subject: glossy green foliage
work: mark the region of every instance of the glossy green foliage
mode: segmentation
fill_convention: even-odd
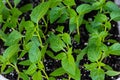
[[[110,56],[120,56],[120,43],[115,39],[110,37],[114,34],[109,33],[113,26],[112,22],[120,21],[120,10],[118,6],[114,2],[105,0],[80,0],[81,4],[79,4],[74,0],[40,0],[40,3],[38,5],[34,6],[32,2],[19,7],[18,6],[21,0],[12,0],[13,4],[8,0],[0,0],[0,52],[0,73],[6,75],[12,72],[16,72],[18,75],[17,80],[31,80],[29,79],[36,80],[55,80],[60,77],[63,80],[82,80],[83,73],[81,69],[83,67],[90,72],[89,77],[93,80],[105,80],[105,76],[116,76],[120,74],[120,71],[114,71],[111,66],[105,63],[106,58]],[[82,62],[85,57],[86,62]],[[49,66],[51,70],[53,71],[49,70]],[[19,67],[21,66],[26,68]],[[64,78],[61,76],[65,76]]]

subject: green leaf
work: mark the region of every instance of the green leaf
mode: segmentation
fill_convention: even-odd
[[[112,67],[106,64],[104,64],[106,65],[102,67],[106,70],[113,70]]]
[[[26,22],[22,22],[21,25],[22,27],[23,25],[26,31],[25,36],[25,42],[27,43],[33,36],[35,31],[35,27],[33,23],[34,22],[28,21],[24,21]]]
[[[74,9],[70,8],[68,8],[67,10],[68,14],[69,12],[70,18],[74,16],[77,16],[77,14]]]
[[[63,52],[59,53],[59,54],[55,56],[55,59],[62,60],[65,56],[66,58],[66,54]]]
[[[92,6],[88,4],[82,4],[78,6],[76,10],[79,14],[84,14],[88,13],[92,10]]]
[[[79,51],[79,55],[78,53],[76,61],[77,67],[79,64],[80,60],[82,60],[84,56],[87,52],[87,47],[86,47],[81,51]]]
[[[22,61],[18,63],[19,65],[28,66],[32,64],[30,61],[31,60],[24,60],[26,61]]]
[[[1,63],[1,73],[3,73],[3,72],[6,68],[7,64],[5,61],[2,65]]]
[[[61,67],[59,68],[58,68],[51,73],[49,74],[52,76],[60,76],[65,74],[66,73],[64,69]]]
[[[69,29],[70,33],[74,31],[77,27],[76,21],[76,17],[74,16],[73,18],[72,16],[69,20]]]
[[[6,60],[1,54],[0,57],[0,62],[4,63]]]
[[[108,20],[108,22],[105,22],[105,26],[109,31],[111,28],[111,24]]]
[[[75,1],[73,0],[64,0],[63,3],[68,6],[72,6],[75,5]]]
[[[29,35],[33,35],[35,28],[34,24],[30,21],[27,21],[23,23],[27,32],[26,33],[26,41],[30,39],[32,36]],[[30,37],[29,38],[29,36],[30,36]]]
[[[61,16],[58,20],[57,22],[60,23],[65,23],[66,20],[69,19],[68,13],[66,12],[64,11],[66,10],[61,11],[63,12]]]
[[[57,80],[53,77],[49,77],[49,80]]]
[[[54,57],[55,57],[53,52],[49,50],[47,50],[46,53],[47,55],[54,59]]]
[[[20,11],[24,13],[29,11],[33,9],[33,7],[31,3],[25,5],[21,7],[20,6]]]
[[[17,6],[21,0],[14,0],[15,7],[16,6]]]
[[[38,23],[38,22],[47,12],[49,8],[50,3],[48,2],[50,1],[42,3],[33,9],[31,15],[30,16],[32,21],[36,23]]]
[[[44,65],[42,61],[39,61],[38,66],[38,68],[42,70],[43,68],[44,70]]]
[[[13,67],[9,67],[2,73],[4,74],[8,74],[12,72],[13,70],[14,72],[14,68]]]
[[[13,55],[10,59],[9,62],[15,65],[16,64],[17,64],[18,57],[17,59],[18,55],[17,54]]]
[[[82,24],[84,16],[85,15],[80,15],[76,16],[76,22],[78,28],[81,24]]]
[[[41,58],[44,58],[48,45],[44,45],[46,46],[42,47],[41,52]]]
[[[104,72],[109,76],[116,76],[120,74],[120,72],[115,71],[111,70],[106,71],[108,72]]]
[[[16,55],[19,49],[19,44],[13,44],[13,45],[9,47],[4,51],[3,56],[5,58],[7,59],[5,60],[9,60],[12,56]]]
[[[71,72],[69,75],[75,80],[81,80],[81,76],[79,68],[76,67],[76,69],[75,74],[77,75],[71,75]]]
[[[90,75],[92,79],[93,80],[104,80],[105,76],[105,72],[101,69],[93,69],[90,73]]]
[[[103,31],[101,32],[100,32],[99,36],[103,41],[105,38],[108,34],[108,32],[107,31]]]
[[[103,14],[97,14],[95,17],[95,21],[98,22],[106,22],[107,20],[107,16]]]
[[[7,38],[5,42],[6,47],[7,46],[10,46],[14,44],[16,44],[20,41],[22,37],[21,33],[15,30],[11,32]]]
[[[40,45],[40,44],[39,40],[37,36],[33,36],[31,40],[38,48]]]
[[[61,33],[63,33],[64,27],[65,26],[59,26],[56,28],[56,32],[57,31]]]
[[[0,14],[1,14],[3,9],[5,6],[2,0],[0,0]]]
[[[91,3],[95,2],[95,0],[80,0],[87,3]]]
[[[0,32],[0,39],[3,39],[1,40],[6,41],[7,36],[1,29]]]
[[[68,33],[64,33],[63,35],[62,33],[62,40],[67,44],[71,45],[71,38],[69,34]]]
[[[7,7],[5,7],[4,3],[2,6],[1,4],[0,13],[2,13],[3,19],[8,19],[9,15],[10,17],[10,12]]]
[[[50,42],[50,47],[53,51],[57,52],[64,49],[65,45],[63,41],[57,36],[53,34],[51,34],[49,38]]]
[[[32,42],[32,45],[29,51],[29,59],[32,63],[36,63],[41,60],[41,53],[39,47],[34,43],[36,42]]]
[[[0,24],[3,20],[3,18],[1,14],[0,15]]]
[[[95,31],[95,30],[92,25],[87,23],[85,27],[86,27],[87,31],[90,33],[94,33]]]
[[[36,71],[32,77],[33,80],[42,80],[42,75],[40,71],[37,72]]]
[[[69,27],[70,33],[74,31],[76,29],[82,24],[84,15],[77,15],[72,17],[71,16],[69,23]]]
[[[108,39],[107,41],[111,43],[117,43],[119,41],[112,39]]]
[[[97,61],[99,60],[101,56],[100,52],[101,52],[100,48],[101,42],[99,38],[98,37],[94,38],[94,35],[93,37],[89,39],[88,46],[88,50],[87,48],[88,52],[87,50],[88,59],[92,62]],[[98,42],[99,42],[99,43],[98,44]],[[94,46],[93,47],[93,45],[94,45]]]
[[[120,55],[120,44],[118,43],[114,43],[113,45],[109,47],[109,53],[113,55]]]
[[[20,78],[22,78],[24,80],[29,80],[29,78],[25,73],[21,72],[19,74]]]
[[[92,64],[87,64],[83,65],[86,67],[84,68],[91,71],[96,68],[97,68],[98,64],[96,63],[90,63]]]
[[[26,69],[25,74],[32,75],[33,75],[34,71],[35,72],[37,68],[36,64],[31,64],[27,70]]]
[[[50,8],[52,8],[57,6],[63,1],[61,0],[49,0],[50,4]]]
[[[58,7],[55,7],[51,9],[50,12],[50,23],[52,23],[56,21],[62,14],[62,8]]]
[[[16,17],[17,19],[22,13],[20,10],[16,8],[12,8],[11,12],[12,16]]]
[[[111,20],[118,21],[120,21],[120,11],[114,11],[110,13]]]
[[[76,34],[74,37],[74,40],[78,43],[80,43],[80,35]]]
[[[73,75],[77,75],[75,74],[76,68],[76,67],[73,56],[72,55],[68,55],[68,58],[67,56],[62,59],[62,66],[65,71]]]
[[[105,9],[109,10],[110,11],[119,11],[120,10],[118,6],[113,2],[111,1],[107,1],[105,5]]]
[[[102,8],[103,6],[104,8],[105,0],[99,0],[101,1],[97,1],[92,4],[93,10],[98,10]]]

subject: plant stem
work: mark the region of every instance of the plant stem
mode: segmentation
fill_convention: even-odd
[[[44,2],[44,0],[41,1]]]
[[[69,76],[68,79],[69,80],[72,78]]]
[[[46,28],[45,31],[46,34],[48,27],[48,25],[45,19],[44,20],[44,16],[42,19],[45,25]]]
[[[14,65],[10,63],[11,64],[7,64],[13,67],[19,75],[19,73],[20,73],[17,67],[17,66]]]
[[[80,35],[79,28],[79,21],[78,23],[79,19],[80,14],[77,18],[76,25],[77,23],[77,31],[78,35]]]
[[[77,31],[78,35],[80,35],[78,23],[77,24]]]
[[[12,66],[16,71],[18,75],[18,76],[17,80],[19,80],[19,73],[20,73],[16,65],[14,65],[10,63],[8,65]]]
[[[6,0],[6,1],[11,9],[13,8],[10,2],[8,1],[10,0]]]
[[[49,80],[48,76],[44,69],[42,69],[42,71],[44,74],[47,80]]]
[[[36,29],[36,33],[40,42],[41,46],[40,44],[41,48],[43,47],[41,38],[39,34],[39,30],[38,25],[37,23]]]

